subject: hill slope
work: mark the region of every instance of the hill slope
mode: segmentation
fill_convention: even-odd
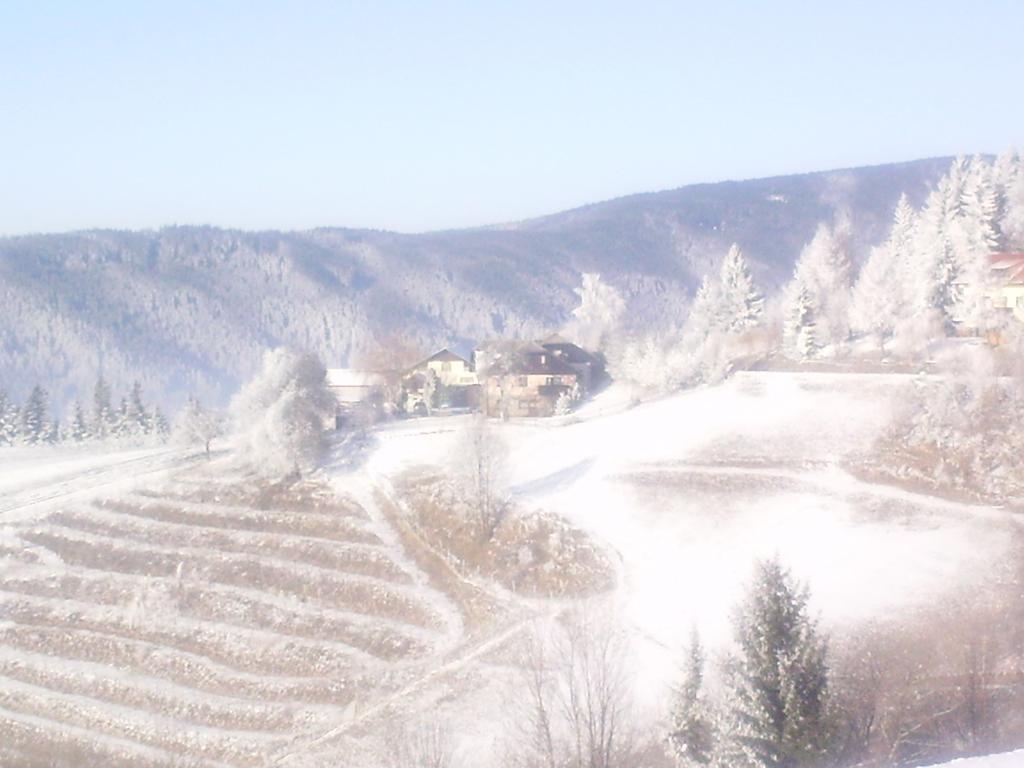
[[[373,337],[399,332],[423,345],[466,345],[482,336],[536,334],[561,324],[572,306],[580,272],[594,269],[619,286],[630,299],[635,320],[681,311],[694,286],[734,240],[743,246],[766,288],[781,284],[818,222],[831,218],[838,206],[850,210],[861,250],[884,237],[890,212],[901,191],[917,203],[950,162],[945,158],[849,170],[704,185],[626,197],[512,225],[411,235],[348,229],[252,233],[200,227],[173,227],[154,232],[97,231],[0,239],[0,386],[20,400],[35,381],[46,383],[59,407],[88,391],[100,369],[119,387],[137,378],[165,404],[176,405],[189,390],[220,402],[256,367],[263,348],[283,343],[315,350],[329,364],[339,365],[373,347]]]

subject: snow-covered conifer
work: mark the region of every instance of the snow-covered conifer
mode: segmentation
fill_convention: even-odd
[[[727,662],[728,710],[724,735],[729,753],[740,759],[727,760],[727,764],[772,768],[826,765],[833,729],[829,717],[829,675],[826,644],[808,610],[808,593],[777,560],[758,562],[752,586],[736,617],[735,628],[736,651]]]
[[[757,326],[762,320],[764,300],[755,285],[746,260],[737,244],[733,244],[722,262],[719,281],[721,330],[732,333],[744,331]]]
[[[135,436],[147,434],[149,429],[149,418],[147,410],[143,402],[140,382],[136,379],[133,383],[127,402],[127,406],[125,414],[125,431],[129,434]]]
[[[93,393],[91,430],[93,437],[100,440],[105,439],[110,432],[114,415],[112,409],[110,388],[101,374],[98,378]]]
[[[801,360],[814,357],[820,347],[817,332],[817,310],[810,290],[802,282],[798,281],[790,286],[788,298],[786,302],[783,330],[783,350],[790,356]]]
[[[89,439],[91,435],[84,411],[80,401],[75,401],[70,422],[70,430],[68,436],[73,442],[83,442]]]
[[[47,392],[38,384],[33,387],[21,410],[19,420],[19,438],[21,442],[28,444],[37,444],[48,441],[50,435],[51,425],[47,416]]]
[[[683,768],[697,768],[711,764],[715,756],[715,733],[713,716],[705,695],[704,686],[705,656],[697,633],[694,629],[687,651],[683,681],[675,695],[669,743],[679,765]]]
[[[823,344],[839,345],[845,342],[849,334],[849,304],[852,285],[852,265],[849,253],[850,230],[848,221],[842,220],[833,227],[821,223],[812,239],[802,251],[795,267],[794,279],[808,294],[818,318],[818,334]],[[800,288],[793,288],[790,292],[799,294]]]
[[[572,312],[572,318],[564,331],[565,335],[583,348],[598,351],[605,351],[613,334],[617,328],[625,308],[625,303],[618,291],[612,286],[602,281],[598,273],[583,273],[580,287],[576,290],[581,302]]]
[[[18,433],[18,410],[14,403],[7,396],[6,392],[0,391],[0,446],[12,445],[16,442]]]

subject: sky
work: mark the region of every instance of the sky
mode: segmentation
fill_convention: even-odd
[[[768,176],[1024,146],[1023,56],[1024,3],[1015,1],[847,2],[601,2],[427,2],[230,2],[217,0],[161,2],[0,0],[0,234],[197,224],[256,229],[344,226],[413,232],[513,221],[619,196],[701,182]]]

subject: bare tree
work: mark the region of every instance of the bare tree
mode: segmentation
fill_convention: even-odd
[[[490,540],[508,508],[507,491],[507,468],[508,450],[506,444],[483,416],[475,418],[461,436],[463,474],[462,479],[463,493],[477,520],[482,538]]]
[[[385,731],[384,749],[387,768],[454,768],[458,765],[454,740],[448,724],[441,719],[432,717],[411,722],[401,721],[394,718],[388,721]]]
[[[525,695],[512,727],[516,737],[509,763],[517,768],[611,768],[633,764],[629,757],[635,748],[635,736],[632,725],[627,669],[628,658],[625,636],[607,621],[596,620],[583,609],[576,609],[564,624],[549,634],[534,632],[525,643],[522,670],[522,690]]]

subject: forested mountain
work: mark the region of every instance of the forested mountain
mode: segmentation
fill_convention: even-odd
[[[262,350],[282,343],[314,351],[329,365],[342,365],[362,357],[371,365],[378,343],[400,336],[424,347],[443,344],[463,349],[479,338],[539,334],[563,323],[573,305],[581,271],[598,271],[628,298],[632,323],[680,315],[704,273],[722,259],[732,242],[740,243],[761,286],[771,291],[789,277],[798,254],[820,223],[842,211],[851,217],[858,253],[886,237],[894,204],[903,191],[916,206],[949,165],[949,157],[889,165],[747,181],[694,185],[668,191],[634,195],[515,224],[420,234],[329,228],[303,232],[245,232],[203,227],[174,227],[142,232],[99,231],[0,238],[0,389],[22,399],[36,381],[45,384],[58,408],[89,392],[99,372],[121,386],[136,378],[158,400],[173,408],[191,391],[219,403],[257,368]]]

